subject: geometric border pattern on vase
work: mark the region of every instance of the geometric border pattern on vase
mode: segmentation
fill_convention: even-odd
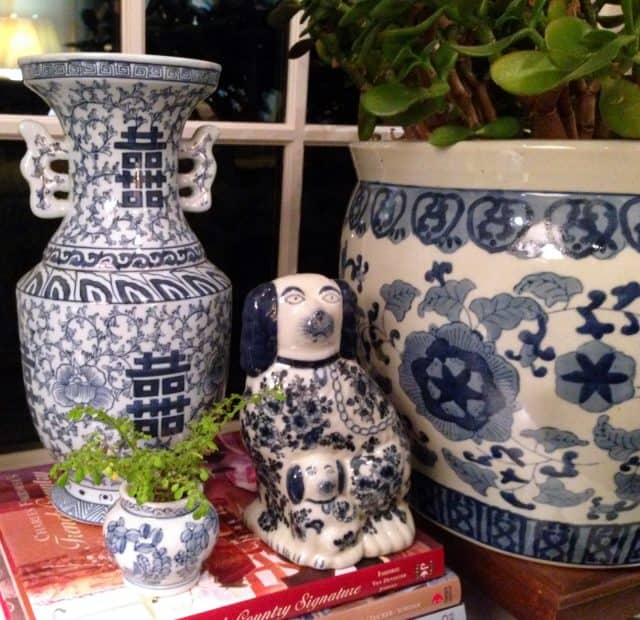
[[[140,79],[152,81],[160,81],[203,84],[217,86],[221,71],[213,67],[204,69],[180,65],[166,64],[166,60],[161,61],[161,64],[123,60],[93,59],[81,60],[52,60],[25,64],[21,67],[24,80],[95,77],[100,78],[133,79]]]
[[[420,472],[414,470],[410,503],[418,512],[463,536],[501,551],[544,561],[585,566],[606,566],[615,567],[640,564],[640,523],[583,525],[530,518],[487,504],[453,489],[442,486]]]
[[[194,512],[195,508],[187,508],[185,504],[177,508],[174,506],[151,505],[146,503],[140,504],[134,501],[129,500],[121,496],[120,499],[120,505],[123,510],[131,515],[151,517],[155,519],[172,519],[184,516]]]
[[[360,181],[347,209],[345,227],[360,238],[370,229],[376,239],[386,238],[396,245],[412,236],[425,245],[434,245],[446,253],[453,253],[468,242],[490,253],[507,252],[521,259],[544,257],[549,250],[577,259],[593,256],[602,259],[609,259],[628,246],[640,253],[640,198],[636,195],[577,193],[554,193],[489,190],[464,190],[405,186]]]
[[[92,248],[70,247],[49,243],[43,254],[43,260],[50,264],[84,269],[89,268],[99,271],[134,269],[156,268],[164,266],[175,267],[202,262],[205,257],[204,250],[199,243],[167,248],[141,248],[133,252],[125,250],[116,250],[112,248]]]
[[[72,270],[64,270],[49,267],[40,263],[18,282],[17,289],[25,295],[46,299],[54,299],[58,301],[133,304],[160,301],[173,301],[190,299],[219,294],[230,289],[230,281],[223,273],[210,264],[206,270],[190,267],[178,270],[166,271],[122,273],[107,272],[102,274]]]

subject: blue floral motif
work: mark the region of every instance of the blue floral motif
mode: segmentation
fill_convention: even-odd
[[[580,346],[577,350],[558,357],[556,364],[556,392],[560,397],[569,402],[577,404],[584,410],[597,413],[605,411],[615,404],[628,400],[634,396],[635,360],[601,341],[594,340]]]
[[[180,535],[180,541],[184,544],[184,548],[177,553],[174,558],[177,565],[180,566],[178,573],[182,576],[189,574],[195,570],[199,570],[201,559],[201,555],[209,546],[212,537],[216,537],[219,530],[219,522],[216,514],[212,512],[198,522],[187,522],[183,530]]]
[[[105,540],[107,548],[114,556],[125,553],[128,543],[132,544],[134,550],[137,554],[131,570],[123,567],[123,571],[134,581],[141,581],[146,584],[158,584],[171,573],[172,559],[166,548],[160,546],[164,535],[162,528],[154,528],[148,523],[144,522],[136,528],[127,528],[123,517],[119,517],[117,520],[108,522],[105,531]]]
[[[127,544],[127,533],[128,531],[124,524],[124,520],[121,516],[118,520],[109,522],[106,527],[105,540],[108,550],[114,554],[123,553]]]
[[[450,439],[458,441],[471,438],[475,440],[503,441],[509,438],[519,389],[519,374],[508,361],[496,354],[493,346],[483,341],[480,335],[462,323],[456,322],[425,332],[413,332],[407,338],[399,369],[400,385],[416,405],[418,412],[428,418],[440,432]]]
[[[390,310],[397,321],[403,321],[413,302],[413,301],[420,291],[410,284],[402,280],[396,279],[390,284],[384,284],[381,288],[380,293],[385,302],[385,310]]]
[[[71,364],[61,364],[56,373],[56,379],[52,391],[55,401],[62,406],[71,407],[79,405],[88,405],[98,408],[109,409],[113,403],[113,396],[110,390],[105,386],[106,382],[105,374],[94,366],[86,365],[81,367]]]

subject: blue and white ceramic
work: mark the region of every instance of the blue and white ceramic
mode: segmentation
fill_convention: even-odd
[[[322,569],[350,567],[361,559],[400,551],[413,543],[414,522],[406,501],[410,474],[408,439],[393,406],[355,360],[355,296],[346,284],[314,273],[282,277],[253,289],[244,303],[240,361],[247,374],[247,391],[254,392],[277,387],[284,392],[284,400],[269,398],[241,412],[243,438],[256,469],[259,497],[245,509],[246,524],[268,545],[296,563]]]
[[[469,142],[442,151],[423,144],[358,144],[352,150],[360,178],[344,223],[341,273],[356,291],[361,312],[358,333],[360,357],[410,423],[414,466],[412,504],[422,513],[460,535],[500,551],[542,561],[582,566],[607,567],[640,564],[640,279],[640,186],[635,168],[640,155],[638,142]]]
[[[43,260],[17,283],[17,296],[23,372],[31,414],[43,445],[57,458],[78,447],[95,428],[95,421],[69,422],[65,415],[73,406],[88,405],[134,419],[137,428],[167,444],[181,436],[189,419],[202,407],[221,395],[225,386],[230,326],[230,284],[226,276],[206,259],[204,250],[185,220],[183,211],[202,211],[210,208],[210,190],[217,168],[211,151],[218,130],[203,126],[191,140],[180,140],[182,129],[193,107],[216,88],[221,68],[217,64],[176,58],[111,54],[60,54],[20,59],[25,84],[49,103],[61,122],[66,137],[54,140],[39,124],[27,121],[20,126],[28,147],[20,168],[29,184],[32,211],[39,217],[63,217],[62,223],[44,251]],[[53,502],[63,513],[80,520],[99,523],[118,491],[107,483],[101,488],[83,483],[54,491]],[[178,159],[192,160],[190,172],[178,174]],[[68,161],[68,173],[53,169],[56,160]]]
[[[214,547],[219,531],[219,518],[213,507],[203,518],[195,519],[191,510],[186,507],[187,499],[168,502],[152,502],[139,504],[127,494],[127,487],[125,483],[120,490],[119,498],[106,514],[103,529],[106,547],[121,570],[126,583],[149,596],[166,596],[178,594],[189,589],[197,583],[205,561]]]

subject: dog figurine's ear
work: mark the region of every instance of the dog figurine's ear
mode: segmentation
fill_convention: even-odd
[[[293,504],[299,504],[304,497],[304,478],[302,468],[298,465],[293,465],[288,469],[287,474],[286,483],[287,493],[289,498]]]
[[[243,307],[240,349],[240,363],[243,370],[250,376],[255,377],[268,368],[275,359],[277,351],[277,291],[272,281],[258,286],[248,294]]]
[[[336,461],[336,465],[338,473],[338,493],[343,495],[345,488],[345,472],[344,467],[341,461]]]
[[[341,342],[340,355],[345,358],[352,359],[356,356],[357,337],[356,314],[357,299],[355,293],[345,281],[340,279],[335,279],[341,291],[343,300],[343,312]]]

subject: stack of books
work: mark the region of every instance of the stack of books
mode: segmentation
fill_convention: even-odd
[[[49,501],[48,465],[0,473],[0,617],[13,620],[33,619],[96,620],[175,620],[181,618],[193,620],[283,620],[289,618],[322,619],[397,620],[420,617],[447,620],[465,620],[459,577],[445,566],[444,547],[423,532],[418,532],[414,544],[407,550],[387,556],[365,560],[348,569],[321,571],[296,565],[278,555],[247,530],[242,521],[242,511],[255,494],[234,484],[222,471],[207,483],[207,493],[219,514],[221,527],[219,538],[198,584],[190,591],[176,596],[156,599],[145,598],[124,584],[120,573],[105,548],[100,527],[77,523],[60,515]]]

